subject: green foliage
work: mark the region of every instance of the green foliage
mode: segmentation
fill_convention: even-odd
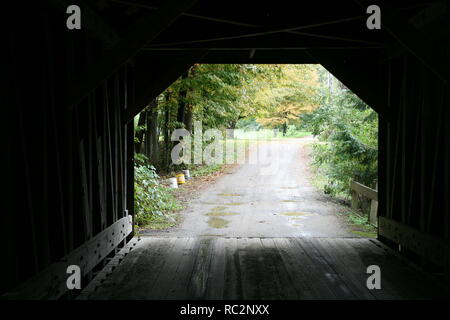
[[[194,120],[201,120],[205,128],[211,128],[232,127],[243,114],[245,110],[241,101],[245,95],[244,86],[250,81],[252,76],[258,73],[252,66],[245,65],[229,64],[224,65],[216,64],[201,64],[192,66],[188,77],[180,78],[168,88],[164,94],[166,96],[170,90],[172,94],[173,101],[161,100],[160,108],[174,108],[181,101],[187,104],[193,110]],[[182,124],[178,123],[174,127],[182,128]],[[186,92],[184,97],[179,93]]]
[[[284,137],[302,137],[310,132],[319,137],[322,143],[314,146],[314,163],[327,178],[325,192],[335,195],[348,192],[349,179],[353,179],[371,187],[375,186],[377,174],[377,114],[328,73],[325,69],[315,65],[280,65],[196,64],[183,76],[176,81],[158,97],[159,129],[162,140],[168,140],[172,131],[185,125],[177,121],[180,105],[191,112],[193,121],[200,120],[204,131],[210,128],[224,129],[229,128],[240,128],[242,132],[236,132],[235,137],[239,139],[246,136],[246,130],[256,130],[260,133],[267,128],[283,129]],[[168,172],[176,171],[191,167],[170,164],[170,151],[173,145],[171,141],[161,141],[160,149],[160,161],[154,160],[154,165]],[[269,138],[275,137],[270,129],[265,135]],[[205,171],[218,169],[205,167]],[[145,129],[139,126],[136,131]]]
[[[324,189],[325,193],[335,196],[339,194],[349,195],[349,181],[354,180],[373,188],[376,186],[377,174],[378,138],[378,119],[377,114],[355,95],[341,84],[337,82],[331,90],[322,90],[321,100],[324,104],[313,112],[301,116],[303,128],[309,130],[323,142],[313,145],[313,152],[314,164],[327,179]]]
[[[183,127],[183,124],[173,122],[179,102],[184,102],[193,112],[193,119],[202,121],[204,129],[213,128],[234,128],[239,120],[249,117],[262,116],[271,116],[269,109],[276,113],[276,107],[282,104],[286,106],[290,105],[289,110],[295,109],[297,112],[301,108],[307,108],[310,101],[308,91],[314,78],[312,66],[279,65],[213,64],[197,64],[191,68],[187,77],[181,77],[168,88],[159,98],[159,110],[170,110],[171,116],[170,129]],[[161,125],[165,125],[164,120],[160,117]],[[295,120],[299,120],[295,114]],[[302,77],[307,77],[300,81]]]
[[[318,87],[319,89],[317,66],[313,65],[280,65],[277,78],[269,81],[264,78],[259,80],[258,90],[255,95],[254,102],[257,106],[258,113],[258,123],[269,128],[287,128],[288,124],[299,124],[299,115],[305,112],[311,111],[316,108],[318,101]]]
[[[238,129],[242,129],[246,131],[255,131],[260,129],[261,127],[261,126],[256,120],[254,117],[247,117],[249,118],[240,119],[237,123],[236,128]]]
[[[339,213],[341,215],[345,218],[350,225],[359,230],[350,230],[350,232],[356,235],[367,238],[377,238],[377,228],[368,222],[367,216],[362,216],[357,213],[353,211],[344,211]]]
[[[154,167],[146,164],[148,161],[144,155],[137,154],[135,158],[136,163],[135,168],[135,212],[136,216],[135,223],[139,226],[145,226],[155,219],[161,221],[163,217],[172,212],[181,208],[172,194],[170,189],[161,185],[158,180],[158,176],[155,171]],[[160,218],[156,218],[157,215]]]
[[[211,165],[191,165],[190,173],[193,178],[198,177],[207,176],[212,174],[220,170],[223,166],[224,165],[217,164],[213,164]]]

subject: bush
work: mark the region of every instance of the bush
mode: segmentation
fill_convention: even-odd
[[[146,164],[147,160],[145,156],[138,154],[135,158],[136,162],[135,169],[135,223],[139,226],[143,226],[148,224],[157,217],[162,217],[172,212],[181,208],[181,207],[177,202],[170,189],[164,186],[159,183],[159,178],[153,166]]]
[[[333,98],[333,104],[325,105],[302,117],[304,127],[312,131],[322,142],[314,145],[312,153],[313,163],[326,178],[327,182],[324,187],[324,192],[333,196],[343,194],[348,196],[350,192],[349,181],[354,180],[370,187],[375,188],[377,177],[378,135],[378,118],[376,113],[366,105],[355,95],[347,90],[339,90]]]

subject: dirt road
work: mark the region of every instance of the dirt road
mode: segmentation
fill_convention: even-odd
[[[205,188],[198,198],[194,199],[182,214],[184,221],[179,227],[163,232],[151,232],[147,235],[187,237],[204,236],[235,237],[355,237],[348,230],[347,226],[337,214],[338,210],[345,210],[342,206],[333,202],[326,196],[312,186],[310,182],[309,159],[305,145],[311,142],[312,138],[299,138],[260,143],[258,147],[251,147],[252,156],[259,155],[259,162],[254,164],[248,163],[238,166],[231,172],[221,177],[213,184]],[[268,153],[271,157],[263,157]]]

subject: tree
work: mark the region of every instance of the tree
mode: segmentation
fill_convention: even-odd
[[[317,95],[319,84],[318,80],[317,67],[310,65],[280,65],[281,75],[269,82],[264,80],[255,96],[255,102],[257,106],[259,116],[256,120],[262,125],[271,128],[282,128],[284,135],[289,124],[298,124],[300,114],[311,111],[316,108],[318,104]]]
[[[269,127],[283,127],[285,133],[288,124],[298,122],[300,114],[315,107],[315,103],[312,98],[315,93],[317,82],[316,69],[312,66],[279,65],[195,64],[157,98],[157,106],[147,108],[146,126],[147,130],[143,139],[146,147],[148,157],[154,166],[159,166],[157,159],[151,156],[159,153],[153,151],[159,145],[159,137],[155,139],[157,135],[156,122],[162,135],[163,147],[156,149],[165,151],[161,157],[162,168],[169,169],[169,156],[172,143],[170,139],[170,133],[175,129],[184,127],[191,132],[193,121],[201,121],[204,130],[209,128],[226,129],[235,129],[238,121],[248,118],[258,119],[262,125]],[[142,141],[142,133],[138,133],[137,139],[139,145]]]
[[[310,131],[324,143],[314,145],[313,153],[314,162],[327,179],[325,187],[325,192],[335,195],[341,192],[348,195],[350,191],[349,180],[355,180],[370,187],[375,188],[377,180],[378,134],[378,114],[336,79],[332,79],[332,87],[326,76],[327,70],[323,70],[324,75],[320,95],[321,106],[312,112],[301,116],[305,128]]]

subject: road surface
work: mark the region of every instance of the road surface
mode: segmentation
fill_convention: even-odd
[[[336,213],[346,209],[335,202],[311,185],[308,152],[305,146],[311,142],[313,138],[301,138],[297,139],[282,139],[277,141],[263,142],[249,147],[253,156],[248,156],[246,163],[235,167],[232,171],[224,175],[202,191],[198,198],[194,199],[181,214],[184,220],[179,227],[164,232],[151,232],[146,235],[186,237],[205,236],[230,237],[356,237]],[[256,159],[255,155],[259,155],[258,161],[250,159]]]

